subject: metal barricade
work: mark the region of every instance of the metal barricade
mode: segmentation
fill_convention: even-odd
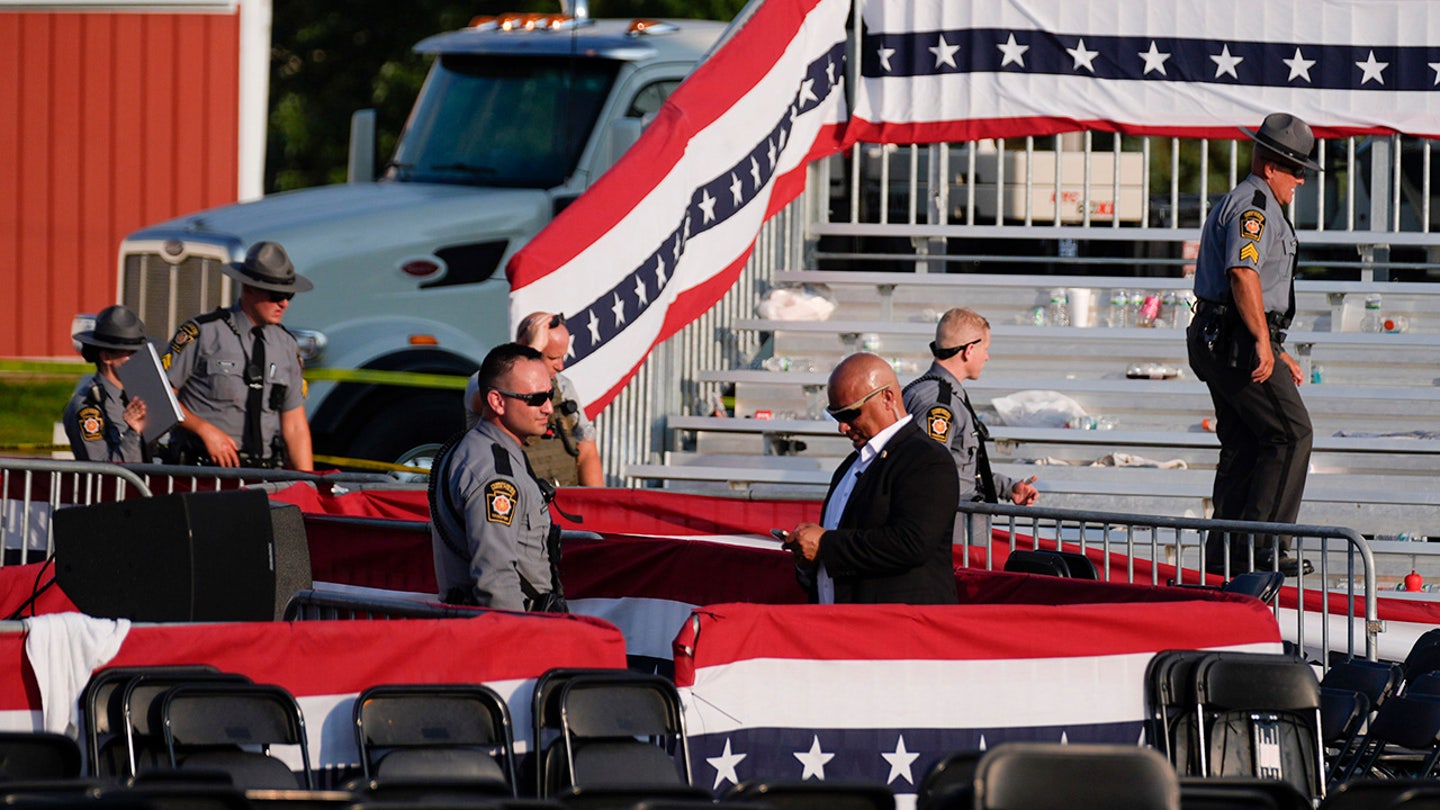
[[[4,551],[0,564],[24,564],[43,561],[53,553],[52,513],[65,506],[87,505],[180,492],[205,492],[273,484],[308,482],[325,491],[337,493],[369,485],[399,486],[391,476],[373,473],[337,473],[324,475],[292,471],[245,468],[188,467],[155,464],[123,465],[106,462],[0,457],[0,544]]]
[[[1301,567],[1296,577],[1286,583],[1297,588],[1295,644],[1306,649],[1307,605],[1318,601],[1319,632],[1322,664],[1326,667],[1332,650],[1331,618],[1343,619],[1346,630],[1343,651],[1354,657],[1356,629],[1362,629],[1364,657],[1375,661],[1378,629],[1375,564],[1369,544],[1354,530],[1340,527],[1205,519],[963,502],[958,509],[961,515],[983,517],[988,520],[967,519],[962,564],[969,567],[972,548],[980,548],[986,569],[994,570],[993,541],[984,544],[973,535],[987,521],[1008,537],[1009,550],[1015,551],[1018,537],[1030,535],[1036,549],[1098,551],[1106,564],[1099,566],[1101,579],[1137,583],[1137,562],[1148,562],[1148,584],[1203,585],[1207,564],[1212,562],[1230,578],[1229,559],[1207,560],[1206,546],[1212,532],[1222,532],[1249,544],[1249,559],[1253,566],[1260,543],[1287,537],[1293,558],[1313,563],[1313,573]],[[1272,554],[1261,570],[1280,570],[1279,554]],[[1357,578],[1363,593],[1363,616],[1356,616]],[[1160,565],[1174,566],[1175,576],[1160,582]],[[1331,596],[1343,595],[1343,613],[1332,611]],[[1277,599],[1273,609],[1279,622],[1284,614]],[[1113,554],[1118,556],[1119,566],[1110,564]]]
[[[398,597],[315,590],[302,590],[295,593],[287,603],[283,621],[381,620],[419,618],[469,618],[489,612],[482,608],[448,605],[431,601],[415,601]]]

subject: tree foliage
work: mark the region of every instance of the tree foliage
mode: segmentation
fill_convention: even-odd
[[[377,112],[377,154],[384,160],[392,154],[409,110],[429,68],[429,58],[413,52],[412,47],[425,36],[462,27],[475,15],[520,11],[559,11],[559,0],[481,0],[477,2],[425,0],[397,3],[386,0],[277,0],[273,10],[270,101],[265,190],[277,191],[345,181],[350,117],[357,109],[374,108]],[[592,17],[650,17],[730,19],[744,6],[744,0],[592,0],[589,9]]]

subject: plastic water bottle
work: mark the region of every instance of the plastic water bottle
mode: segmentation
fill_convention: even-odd
[[[1068,296],[1064,288],[1053,288],[1049,294],[1049,302],[1046,313],[1046,324],[1050,326],[1069,326]]]
[[[1142,327],[1156,327],[1161,308],[1161,299],[1158,293],[1153,292],[1144,296],[1138,312],[1136,325]]]
[[[1382,317],[1382,331],[1388,333],[1403,333],[1408,331],[1408,320],[1405,316],[1393,315]]]
[[[1141,315],[1140,315],[1145,299],[1145,293],[1141,290],[1137,289],[1131,291],[1130,295],[1126,308],[1126,320],[1127,326],[1137,327],[1141,325],[1140,321]]]
[[[1371,333],[1378,333],[1385,331],[1384,324],[1384,319],[1380,312],[1382,304],[1381,294],[1368,294],[1365,300],[1365,313],[1360,324],[1360,332]]]
[[[1129,291],[1122,289],[1115,289],[1111,291],[1107,316],[1107,326],[1114,328],[1121,328],[1127,325],[1126,315],[1129,299]]]

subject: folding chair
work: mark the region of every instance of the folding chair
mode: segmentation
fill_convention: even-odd
[[[1412,646],[1402,665],[1405,681],[1409,682],[1419,676],[1429,672],[1440,671],[1440,627],[1426,632],[1420,636]]]
[[[600,787],[646,785],[691,785],[692,778],[679,695],[667,679],[654,675],[595,673],[572,676],[560,689],[558,703],[561,728],[560,740],[564,756],[563,786]]]
[[[125,735],[125,757],[126,775],[133,778],[147,770],[172,768],[163,734],[161,716],[164,695],[172,688],[186,684],[214,682],[233,683],[250,683],[250,678],[241,674],[220,672],[208,667],[202,669],[171,671],[167,668],[138,673],[117,687],[120,696],[121,726]]]
[[[365,780],[440,780],[485,783],[498,787],[504,795],[516,796],[515,755],[511,717],[504,700],[492,690],[482,685],[379,685],[361,692],[354,706],[355,734]]]
[[[130,768],[126,727],[123,708],[124,686],[140,675],[218,673],[218,669],[208,665],[185,665],[181,666],[131,667],[111,667],[94,672],[82,693],[80,700],[82,724],[86,742],[88,773],[97,776],[119,777],[133,775]]]
[[[978,762],[975,779],[976,793],[974,807],[978,810],[1179,810],[1181,789],[1173,767],[1154,749],[1132,746],[1010,742],[990,748]]]
[[[0,731],[0,781],[13,780],[60,780],[78,778],[81,774],[81,754],[77,743],[66,735],[42,731],[26,732],[21,731],[9,732]]]
[[[1003,571],[1033,574],[1070,578],[1070,568],[1065,559],[1054,551],[1018,549],[1010,552],[1006,560]]]
[[[1145,678],[1146,702],[1149,719],[1147,737],[1150,744],[1167,756],[1180,776],[1201,775],[1203,770],[1198,741],[1195,683],[1194,674],[1199,663],[1225,654],[1206,650],[1165,650],[1155,654],[1147,666]]]
[[[1348,764],[1355,753],[1355,747],[1370,716],[1370,704],[1368,698],[1360,692],[1321,686],[1321,738],[1326,750],[1328,763],[1326,772],[1327,784],[1333,785],[1336,777]]]
[[[1314,810],[1314,803],[1289,782],[1280,780],[1238,777],[1220,778],[1202,778],[1189,777],[1180,779],[1181,810],[1195,810],[1196,805],[1233,810],[1272,808],[1276,810]]]
[[[1332,789],[1320,805],[1320,810],[1375,810],[1393,807],[1396,801],[1414,794],[1417,789],[1435,788],[1435,782],[1429,780],[1407,779],[1360,779],[1341,784]]]
[[[1265,571],[1261,570],[1237,574],[1219,589],[1223,592],[1252,596],[1266,603],[1273,602],[1285,580],[1284,574],[1278,571]]]
[[[1440,672],[1428,672],[1420,675],[1404,684],[1404,694],[1413,697],[1440,697]]]
[[[724,796],[724,802],[757,802],[778,810],[894,810],[896,803],[893,792],[887,786],[873,783],[853,783],[806,781],[762,781],[744,781],[731,787]]]
[[[230,774],[235,785],[242,789],[314,789],[303,716],[293,696],[280,686],[230,683],[179,685],[165,693],[161,713],[166,747],[172,768],[220,770]],[[273,745],[297,746],[304,772],[300,781],[282,761],[269,755]]]
[[[616,677],[626,677],[636,673],[623,669],[581,668],[554,668],[541,674],[537,679],[532,692],[532,733],[529,759],[535,775],[535,796],[544,797],[559,789],[563,776],[563,751],[559,741],[561,726],[559,699],[561,688],[572,678],[588,674],[597,674]]]
[[[1234,654],[1206,659],[1197,666],[1195,676],[1200,750],[1203,776],[1237,776],[1287,780],[1307,797],[1323,797],[1325,788],[1323,750],[1320,735],[1320,691],[1318,679],[1308,664],[1284,655]]]
[[[702,787],[678,784],[665,785],[645,784],[630,785],[584,786],[572,785],[560,790],[554,799],[567,810],[617,810],[623,807],[632,810],[643,804],[654,807],[663,803],[673,803],[691,807],[698,803],[703,803],[713,809],[717,807],[709,791]]]
[[[1345,770],[1336,777],[1340,783],[1371,776],[1428,778],[1434,774],[1440,755],[1440,698],[1399,694],[1388,699],[1370,722],[1367,732],[1357,745],[1357,751]]]
[[[943,757],[928,769],[917,788],[916,803],[917,810],[969,810],[973,802],[973,780],[976,767],[983,751],[973,749],[951,753]]]
[[[1321,681],[1321,687],[1331,689],[1341,689],[1362,693],[1368,699],[1372,711],[1378,710],[1389,697],[1399,691],[1404,677],[1404,671],[1400,664],[1389,662],[1380,662],[1351,658],[1331,664]]]

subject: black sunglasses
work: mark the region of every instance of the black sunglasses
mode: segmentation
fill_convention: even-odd
[[[560,327],[564,322],[564,317],[563,313],[557,313],[553,315],[548,324],[548,328],[553,329]]]
[[[858,418],[864,404],[888,389],[889,385],[884,385],[871,391],[849,405],[837,407],[831,406],[826,406],[826,412],[838,422],[849,423]]]
[[[1307,168],[1303,166],[1298,166],[1277,161],[1271,161],[1277,168],[1297,179],[1304,179],[1307,175]]]
[[[980,343],[983,337],[957,346],[945,348],[939,348],[934,340],[930,342],[929,347],[933,356],[937,359],[943,360],[948,359],[960,353],[970,346]]]
[[[512,392],[497,388],[491,388],[495,391],[506,397],[518,400],[532,407],[539,407],[552,398],[554,394],[554,389],[535,393],[523,394]]]
[[[295,292],[265,291],[270,302],[278,303],[288,301],[294,298]]]

